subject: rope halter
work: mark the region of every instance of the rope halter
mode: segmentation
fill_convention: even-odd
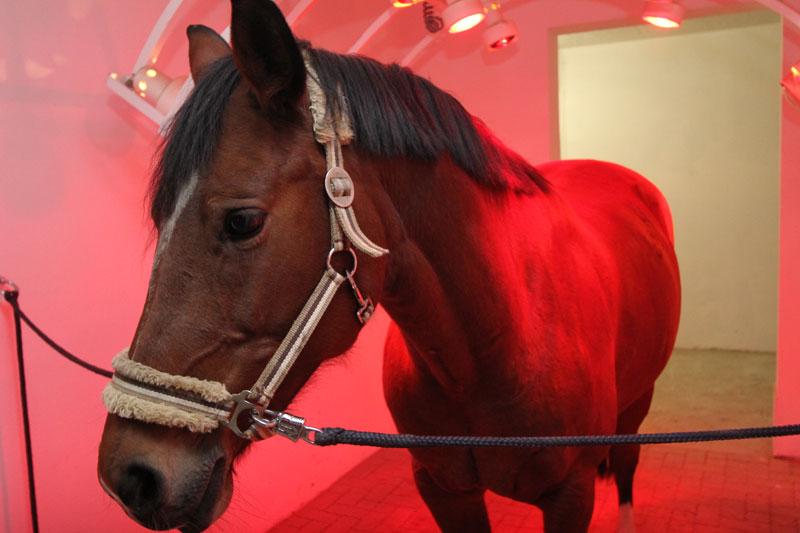
[[[358,304],[357,318],[363,325],[374,313],[374,304],[360,293],[354,278],[357,267],[356,255],[347,243],[373,258],[389,254],[388,250],[372,242],[359,227],[352,205],[355,191],[352,179],[343,167],[341,144],[348,144],[354,137],[346,110],[335,114],[327,102],[308,54],[304,51],[310,107],[313,119],[315,139],[325,147],[327,170],[324,185],[328,197],[332,244],[323,275],[285,337],[252,387],[232,395],[223,383],[186,376],[173,375],[129,359],[127,347],[111,360],[115,375],[103,391],[103,401],[108,411],[121,417],[204,433],[211,432],[221,424],[240,437],[256,441],[278,434],[295,441],[302,439],[311,442],[310,434],[319,430],[305,426],[304,419],[289,414],[270,411],[268,407],[274,395],[298,357],[342,283],[347,279]],[[331,265],[332,256],[339,252],[350,252],[353,261],[352,268],[341,275]],[[247,427],[239,427],[242,413],[248,413]]]

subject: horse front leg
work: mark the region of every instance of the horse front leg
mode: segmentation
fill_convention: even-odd
[[[491,529],[484,498],[484,490],[452,491],[442,488],[434,479],[425,467],[414,460],[413,465],[415,480],[418,491],[426,505],[431,512],[438,526],[443,533],[489,533]]]
[[[592,517],[595,495],[595,469],[581,469],[563,483],[549,490],[534,503],[543,511],[544,529],[545,533],[584,533],[588,530]]]

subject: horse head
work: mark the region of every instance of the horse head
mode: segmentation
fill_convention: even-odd
[[[126,359],[153,374],[186,377],[193,383],[215,382],[233,393],[250,388],[289,331],[324,271],[330,267],[340,275],[352,270],[356,254],[332,252],[329,198],[323,185],[326,174],[326,157],[314,134],[302,51],[277,7],[271,1],[241,0],[233,1],[232,48],[212,30],[198,25],[188,28],[190,65],[196,88],[171,125],[154,178],[152,213],[158,237],[147,300]],[[102,486],[139,523],[153,529],[203,530],[224,512],[232,493],[232,464],[249,443],[223,426],[191,432],[186,424],[156,423],[134,411],[108,415],[100,447],[98,473]],[[362,327],[355,314],[358,303],[348,289],[336,291],[323,317],[271,399],[269,409],[284,410],[320,364],[348,350]],[[359,179],[355,207],[361,224],[377,242],[385,242],[387,231],[379,217],[380,207],[373,199],[380,185],[364,163],[346,148],[347,168]],[[358,286],[377,303],[385,274],[385,262],[359,254]]]

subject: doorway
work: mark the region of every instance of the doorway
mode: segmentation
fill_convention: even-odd
[[[646,176],[660,188],[671,206],[675,228],[676,250],[682,274],[683,308],[677,344],[678,348],[776,352],[777,326],[780,124],[781,18],[772,11],[754,11],[686,20],[679,30],[664,31],[645,25],[558,35],[559,122],[561,159],[584,158],[608,160],[628,166]]]

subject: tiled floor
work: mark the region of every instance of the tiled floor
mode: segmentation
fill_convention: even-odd
[[[644,446],[635,484],[635,520],[639,532],[800,532],[800,463],[772,458],[768,440],[756,441],[734,441],[711,444],[677,444]],[[643,431],[667,431],[769,424],[774,364],[774,356],[726,352],[677,352],[658,385],[651,416]],[[299,511],[273,529],[273,533],[301,531],[326,531],[436,532],[437,528],[417,493],[411,477],[408,452],[401,450],[382,450],[369,458]],[[487,500],[494,532],[541,532],[541,513],[535,508],[488,493]],[[598,480],[595,510],[590,531],[600,533],[616,531],[617,515],[616,492],[613,483]]]

